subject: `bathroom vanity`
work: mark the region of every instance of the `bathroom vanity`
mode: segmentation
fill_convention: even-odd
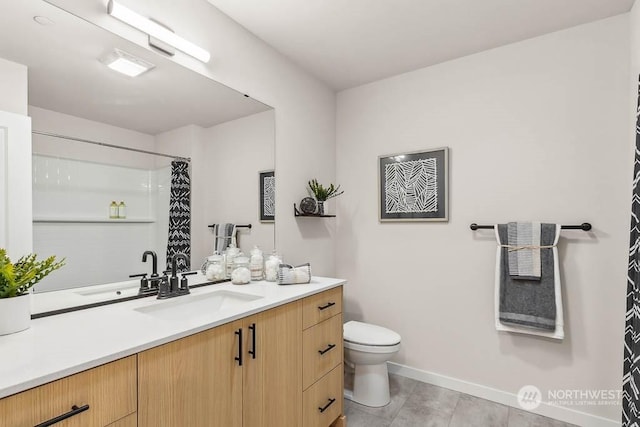
[[[343,409],[342,280],[314,277],[311,284],[282,286],[267,282],[255,282],[241,287],[226,283],[197,288],[189,295],[162,301],[147,298],[36,319],[29,330],[0,338],[0,425],[14,427],[41,425],[67,417],[64,425],[75,426],[283,426],[344,426]]]

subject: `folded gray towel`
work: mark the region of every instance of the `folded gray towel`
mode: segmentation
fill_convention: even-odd
[[[231,223],[225,223],[223,224],[215,224],[213,228],[214,240],[214,251],[218,251],[218,254],[222,254],[226,249],[232,242],[235,244],[235,236],[236,228],[235,224]]]
[[[525,280],[517,280],[509,274],[509,255],[508,248],[502,247],[501,251],[500,270],[500,299],[499,316],[500,322],[507,324],[514,324],[547,330],[555,330],[556,321],[555,286],[555,275],[553,250],[549,248],[540,249],[541,265],[541,276],[539,281]],[[556,235],[556,224],[541,224],[540,246],[553,246]],[[504,245],[508,243],[508,225],[499,223],[498,228],[499,244]]]
[[[540,280],[541,273],[540,244],[540,240],[541,226],[539,222],[511,222],[507,224],[508,233],[507,238],[507,244],[512,247],[508,250],[509,272],[513,279],[522,280]]]

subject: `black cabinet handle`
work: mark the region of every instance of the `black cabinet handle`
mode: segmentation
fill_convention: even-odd
[[[329,402],[323,407],[319,407],[318,410],[319,408],[320,413],[322,413],[330,407],[336,400],[337,399],[328,398]]]
[[[238,355],[234,360],[238,361],[240,367],[241,366],[242,366],[242,340],[243,342],[242,335],[242,328],[240,328],[234,333],[239,337],[238,342]]]
[[[323,350],[320,350],[318,351],[320,355],[323,355],[329,351],[336,347],[336,345],[334,344],[329,344],[327,348]]]
[[[256,359],[256,327],[255,323],[252,323],[248,328],[252,333],[252,349],[247,352],[251,355],[252,355],[252,359]]]
[[[328,302],[326,305],[322,306],[318,306],[318,309],[322,311],[335,305],[337,303],[333,302]]]
[[[91,407],[87,404],[80,407],[73,405],[70,411],[35,426],[36,427],[46,427],[51,426],[64,420],[86,411]]]

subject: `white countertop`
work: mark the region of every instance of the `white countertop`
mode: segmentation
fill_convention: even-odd
[[[32,320],[30,329],[21,332],[0,337],[0,398],[74,374],[216,326],[345,284],[344,280],[331,278],[313,277],[310,284],[281,286],[271,282],[260,281],[245,285],[234,285],[230,283],[217,284],[193,289],[190,295],[159,301],[154,297],[150,297],[36,319]],[[256,300],[247,302],[238,307],[206,312],[200,311],[182,319],[168,321],[136,310],[156,304],[172,303],[180,299],[204,294],[220,290],[225,290],[259,296]]]

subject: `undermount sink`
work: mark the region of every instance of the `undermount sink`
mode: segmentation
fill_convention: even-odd
[[[168,320],[181,320],[198,314],[231,309],[262,298],[262,296],[237,292],[226,290],[218,290],[207,293],[194,295],[179,296],[167,301],[160,301],[155,304],[134,309],[138,312]]]
[[[115,285],[107,286],[101,286],[96,289],[89,289],[76,292],[76,294],[87,297],[103,298],[107,297],[122,298],[137,295],[139,288],[139,281],[132,281],[127,283],[119,283]]]

